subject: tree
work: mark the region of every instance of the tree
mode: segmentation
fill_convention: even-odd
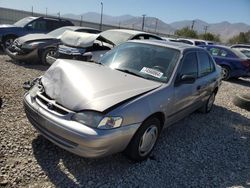
[[[240,32],[239,35],[237,35],[233,37],[230,39],[229,38],[229,43],[233,44],[242,43],[250,43],[250,31],[249,31],[245,33],[244,32]]]
[[[179,30],[176,30],[175,35],[184,37],[193,38],[198,38],[197,32],[188,28],[189,27],[185,27]]]
[[[204,34],[199,35],[199,38],[204,40],[213,41],[220,42],[220,40],[219,35],[215,35],[209,32]]]

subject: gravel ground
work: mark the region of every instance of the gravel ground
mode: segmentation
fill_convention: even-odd
[[[48,67],[36,65],[15,64],[6,56],[0,54],[0,97],[4,101],[0,113],[0,187],[237,187],[250,187],[250,113],[233,105],[232,100],[233,95],[239,92],[250,92],[250,79],[244,79],[223,83],[218,93],[213,110],[208,114],[194,113],[163,132],[156,147],[148,160],[141,163],[133,163],[129,161],[121,154],[117,154],[99,159],[88,159],[79,157],[56,146],[37,134],[35,130],[27,120],[22,105],[22,99],[24,92],[22,88],[22,83],[43,74]]]

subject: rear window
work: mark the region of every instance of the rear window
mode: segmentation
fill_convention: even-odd
[[[201,45],[206,45],[206,43],[201,41],[195,41],[195,45],[198,45],[196,46]]]
[[[201,77],[206,75],[214,71],[214,64],[212,60],[206,52],[198,52],[197,55],[198,55],[199,63],[199,68],[200,66],[199,72],[199,76]]]

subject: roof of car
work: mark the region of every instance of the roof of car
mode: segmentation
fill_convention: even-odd
[[[201,47],[213,47],[224,48],[230,50],[231,50],[231,48],[227,46],[221,45],[209,44],[211,45],[198,45]]]
[[[190,45],[183,43],[179,43],[167,41],[161,40],[134,40],[129,42],[136,42],[148,44],[160,46],[164,47],[168,47],[176,49],[182,51],[189,49],[202,49],[202,48],[195,46]]]
[[[121,32],[133,35],[142,34],[143,33],[148,34],[148,33],[141,31],[136,30],[122,29],[111,29],[106,31],[112,31]]]
[[[84,29],[94,30],[99,31],[98,29],[93,28],[89,27],[75,26],[64,26],[64,28],[68,28],[73,30]]]

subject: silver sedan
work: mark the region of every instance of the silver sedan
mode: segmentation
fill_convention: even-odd
[[[221,69],[204,49],[184,44],[159,41],[129,41],[118,46],[104,55],[99,62],[94,63],[71,60],[57,60],[41,78],[37,79],[32,88],[24,96],[24,106],[28,119],[39,132],[48,139],[59,146],[73,153],[86,157],[100,157],[123,151],[131,160],[140,161],[146,159],[153,149],[163,128],[172,124],[198,109],[203,112],[209,112],[212,108],[215,97],[221,82]]]

